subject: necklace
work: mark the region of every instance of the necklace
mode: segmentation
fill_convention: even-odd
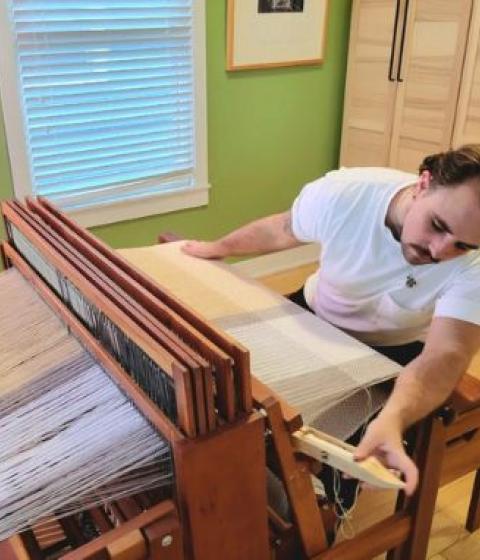
[[[405,284],[406,287],[411,288],[415,287],[417,285],[417,281],[411,272],[408,275],[407,273]]]

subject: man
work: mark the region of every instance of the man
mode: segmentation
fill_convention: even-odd
[[[188,241],[184,246],[185,253],[202,258],[223,258],[228,256],[262,253],[295,247],[304,242],[318,242],[321,246],[321,266],[313,279],[307,281],[304,292],[307,305],[321,317],[406,366],[396,382],[391,395],[379,415],[369,426],[356,451],[357,460],[374,454],[386,464],[404,473],[407,494],[412,495],[418,480],[417,468],[404,450],[402,436],[406,428],[442,404],[450,395],[480,344],[480,145],[473,145],[424,158],[418,176],[400,171],[382,168],[354,168],[335,171],[305,186],[290,211],[257,220],[213,242]]]

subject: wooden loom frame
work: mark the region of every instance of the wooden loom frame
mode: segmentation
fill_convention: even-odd
[[[261,415],[253,413],[221,426],[209,437],[187,437],[151,402],[77,319],[67,309],[18,253],[8,244],[4,244],[3,249],[7,264],[13,265],[29,280],[100,362],[113,379],[132,400],[142,413],[170,443],[174,462],[176,479],[175,500],[178,513],[182,521],[183,546],[185,558],[208,559],[219,553],[239,560],[246,557],[263,560],[268,553],[267,508],[265,486],[265,453],[263,436],[264,422]],[[229,513],[244,508],[246,519],[241,523],[224,523]],[[38,244],[65,273],[69,268],[38,238]],[[95,301],[108,313],[115,314],[109,307],[109,303]],[[220,472],[211,468],[212,461],[223,465]],[[16,220],[11,209],[4,208],[5,212],[12,220]],[[221,535],[216,528],[222,525],[225,529]],[[74,275],[80,286],[86,282]],[[80,548],[75,558],[83,558]],[[215,492],[218,487],[222,488],[222,493]],[[232,556],[232,546],[237,550]],[[212,496],[216,493],[216,497],[212,502]]]
[[[289,435],[299,426],[299,414],[277,398],[264,386],[253,379],[253,397],[256,405],[265,411],[271,432],[280,472],[289,500],[293,515],[293,522],[286,522],[267,509],[265,497],[265,463],[262,418],[256,413],[243,412],[232,424],[226,423],[213,433],[205,436],[185,437],[143,394],[85,329],[57,299],[38,276],[8,243],[3,250],[7,261],[17,267],[44,296],[83,341],[87,341],[97,358],[113,375],[114,379],[135,402],[144,414],[171,443],[177,476],[176,503],[185,540],[185,558],[205,560],[224,554],[221,558],[267,558],[268,541],[266,527],[268,511],[272,538],[271,544],[278,560],[290,558],[293,550],[301,550],[302,557],[319,560],[367,558],[393,548],[398,550],[389,556],[396,559],[420,559],[431,519],[431,513],[440,478],[439,459],[444,454],[448,457],[458,455],[445,453],[445,442],[451,441],[458,445],[473,446],[464,436],[480,427],[479,399],[457,397],[453,407],[456,413],[447,417],[434,415],[423,423],[417,446],[417,461],[423,474],[418,494],[410,501],[401,500],[395,514],[349,541],[328,549],[324,527],[312,488],[307,465],[294,454]],[[211,503],[210,493],[216,494],[219,487],[231,496],[220,505],[218,511],[205,516],[203,503]],[[465,470],[475,468],[478,463],[476,453],[469,453],[469,465],[450,465],[450,478]],[[221,523],[228,526],[228,534],[219,539],[214,528]],[[249,487],[254,497],[256,516],[250,501],[245,499],[245,492]],[[138,278],[139,272],[123,263],[125,273]],[[469,516],[472,529],[479,518],[478,508]],[[256,541],[257,551],[245,551],[246,541]],[[87,558],[80,547],[70,559]],[[102,546],[102,539],[112,539],[113,532],[98,538],[96,546]],[[248,530],[239,528],[238,519],[249,522]],[[106,257],[89,237],[85,231],[86,240]],[[242,449],[241,457],[229,457],[238,448]],[[233,478],[221,475],[225,468]],[[472,395],[471,386],[463,394]],[[67,227],[70,223],[65,216],[63,222]],[[161,554],[152,558],[170,558]],[[111,269],[99,262],[110,274]]]

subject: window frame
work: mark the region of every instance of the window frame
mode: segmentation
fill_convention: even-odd
[[[207,126],[205,0],[192,0],[193,22],[194,104],[195,149],[194,187],[192,188],[121,200],[103,204],[91,204],[79,209],[64,208],[77,222],[86,227],[102,225],[206,205],[209,199],[209,191],[207,157]],[[0,4],[0,29],[3,55],[0,59],[0,100],[4,120],[8,153],[15,197],[21,200],[33,195],[32,181],[25,125],[25,116],[21,99],[21,91],[16,65],[16,51],[14,41],[14,35],[9,19],[10,0],[2,0]]]

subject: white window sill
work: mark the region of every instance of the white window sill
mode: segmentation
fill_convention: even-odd
[[[175,192],[143,197],[138,199],[98,205],[79,209],[60,208],[65,211],[78,223],[84,227],[90,227],[109,224],[186,209],[208,205],[210,184],[202,188],[197,188]]]

